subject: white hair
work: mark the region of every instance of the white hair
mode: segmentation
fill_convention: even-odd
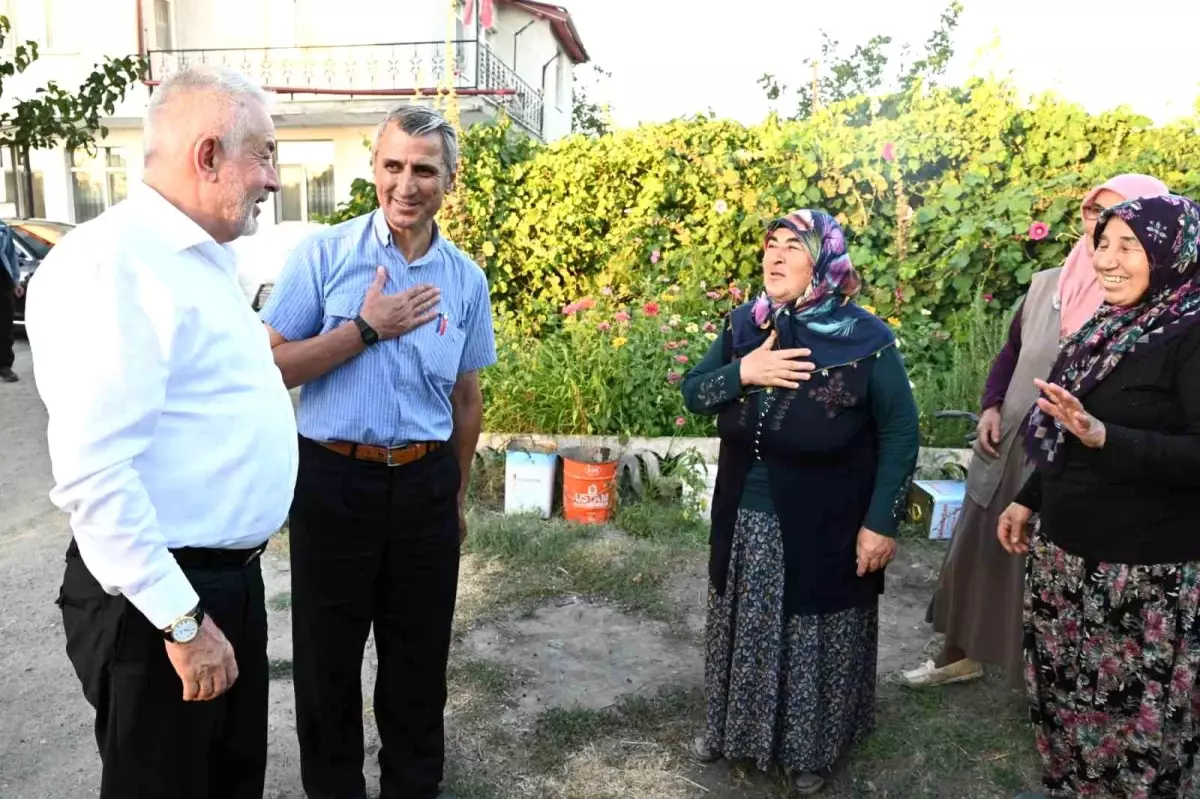
[[[437,134],[441,137],[445,169],[448,180],[452,182],[457,172],[458,158],[458,143],[456,131],[450,123],[437,111],[420,105],[404,104],[392,109],[377,128],[372,149],[372,161],[376,156],[381,136],[391,124],[397,124],[404,133],[414,137]]]
[[[163,130],[163,123],[173,105],[194,93],[209,93],[225,106],[227,112],[223,121],[224,129],[220,134],[221,143],[226,150],[237,152],[245,141],[250,120],[242,110],[251,105],[259,104],[266,109],[269,105],[269,96],[263,89],[241,73],[227,68],[209,65],[200,65],[185,68],[173,73],[163,80],[153,92],[147,109],[144,127],[144,153],[148,160],[161,145],[160,137],[171,133]]]

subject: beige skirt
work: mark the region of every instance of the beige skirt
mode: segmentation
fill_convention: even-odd
[[[999,517],[1022,487],[1025,475],[1023,448],[1019,438],[1007,451],[1003,475],[989,506],[980,506],[967,495],[946,557],[941,569],[938,587],[927,617],[937,632],[946,635],[946,646],[962,649],[968,658],[982,663],[1003,667],[1011,684],[1020,687],[1023,679],[1022,622],[1025,558],[1008,554],[999,544],[996,534]]]

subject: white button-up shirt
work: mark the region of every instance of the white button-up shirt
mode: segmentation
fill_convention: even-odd
[[[38,268],[28,289],[26,320],[36,383],[49,415],[48,442],[55,481],[49,498],[68,514],[82,560],[106,592],[125,595],[156,627],[164,628],[197,604],[198,596],[168,549],[183,547],[242,549],[260,545],[283,525],[292,499],[298,460],[295,418],[290,398],[272,356],[266,331],[239,287],[233,255],[154,190],[139,183],[126,200],[65,236]]]

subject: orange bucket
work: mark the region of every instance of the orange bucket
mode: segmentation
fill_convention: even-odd
[[[607,448],[587,448],[577,447],[560,453],[563,460],[563,512],[565,520],[585,524],[601,524],[609,521],[616,503],[616,481],[618,462]]]

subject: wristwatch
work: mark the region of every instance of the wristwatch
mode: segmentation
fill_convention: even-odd
[[[354,322],[358,329],[362,340],[365,344],[369,346],[377,342],[379,339],[377,331],[371,327],[361,315],[356,315]]]
[[[162,630],[164,637],[169,643],[184,644],[191,642],[197,636],[204,617],[203,608],[198,604],[197,606]]]

